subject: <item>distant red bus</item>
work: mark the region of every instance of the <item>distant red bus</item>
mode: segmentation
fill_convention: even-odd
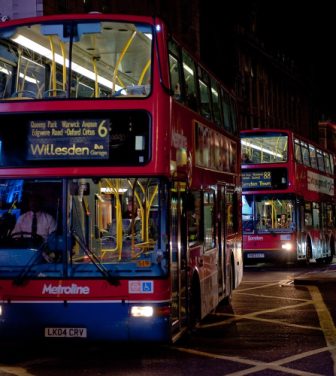
[[[243,204],[242,208],[243,230],[243,248],[245,262],[275,260],[318,262],[331,262],[335,253],[335,224],[334,155],[316,144],[301,137],[288,130],[267,129],[241,131]]]
[[[123,341],[173,341],[193,326],[225,299],[229,298],[242,279],[241,198],[239,155],[240,145],[236,124],[234,97],[180,43],[169,37],[165,25],[158,19],[149,17],[92,14],[57,16],[11,21],[0,24],[0,334],[1,338],[75,338]],[[49,228],[19,226],[21,215],[30,210],[31,195],[37,193],[42,201]]]

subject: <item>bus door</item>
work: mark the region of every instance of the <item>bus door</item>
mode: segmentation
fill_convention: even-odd
[[[296,202],[296,218],[297,240],[297,259],[302,259],[306,258],[306,238],[305,217],[305,202],[301,199],[297,199]]]
[[[219,288],[219,296],[222,297],[226,296],[227,297],[231,295],[234,284],[234,265],[232,261],[231,255],[235,254],[238,238],[238,217],[239,207],[235,187],[231,185],[225,185],[218,187],[219,195],[220,222],[218,227],[219,235],[219,258],[218,262]]]
[[[218,215],[219,220],[218,227],[218,276],[219,296],[223,296],[225,289],[225,265],[226,243],[226,231],[225,220],[226,216],[225,193],[225,186],[218,186],[218,209],[219,217]]]
[[[186,195],[185,194],[185,184],[179,182],[175,182],[171,192],[170,211],[170,236],[171,272],[172,294],[172,323],[173,335],[177,334],[187,327],[187,232],[185,206]]]

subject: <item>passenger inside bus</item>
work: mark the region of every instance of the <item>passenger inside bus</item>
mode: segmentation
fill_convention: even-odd
[[[242,156],[242,163],[252,163],[252,162],[247,153],[243,153]]]
[[[141,209],[137,207],[137,212],[136,216],[133,221],[131,219],[131,221],[127,230],[126,229],[126,234],[128,235],[132,235],[132,233],[134,234],[135,238],[138,242],[143,241],[142,236],[143,227],[142,226],[142,218]],[[148,237],[151,239],[156,240],[157,236],[156,229],[153,220],[150,220],[149,222]]]
[[[287,215],[285,214],[281,214],[279,224],[279,228],[287,228],[289,227],[288,218],[287,220]]]

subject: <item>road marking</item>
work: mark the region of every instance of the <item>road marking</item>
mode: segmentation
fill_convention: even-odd
[[[202,351],[179,347],[172,347],[179,351],[202,356],[210,358],[219,359],[238,363],[250,366],[252,367],[225,375],[228,376],[241,376],[246,375],[260,371],[264,370],[269,369],[296,375],[303,376],[323,376],[322,374],[312,373],[305,371],[301,371],[296,369],[290,368],[283,366],[283,364],[302,359],[306,357],[314,355],[330,350],[330,347],[326,347],[314,350],[309,351],[299,354],[281,359],[270,363],[266,362],[258,361],[232,356],[228,356],[217,354],[210,353]]]
[[[324,302],[323,298],[317,286],[307,286],[308,289],[312,297],[312,300],[315,306],[315,309],[318,315],[320,324],[322,330],[327,344],[331,349],[331,356],[333,361],[334,375],[336,375],[336,352],[335,348],[336,344],[336,329],[331,315],[327,307]]]
[[[233,318],[230,320],[222,321],[218,323],[207,324],[201,325],[200,323],[199,327],[200,329],[204,329],[233,323],[233,322],[243,320],[241,319],[246,319],[250,320],[277,324],[290,327],[301,329],[314,330],[321,331],[323,330],[319,327],[315,327],[306,325],[295,324],[289,323],[274,319],[270,319],[255,317],[252,315],[246,315],[238,316],[240,315],[222,314],[225,316],[230,316]]]
[[[237,294],[254,296],[264,298],[273,298],[287,300],[301,301],[301,303],[279,307],[267,310],[259,311],[244,315],[240,315],[216,312],[212,315],[230,317],[230,319],[216,323],[201,325],[199,327],[200,329],[215,326],[231,324],[232,322],[244,319],[269,322],[299,328],[317,330],[322,331],[326,342],[327,346],[308,351],[271,362],[270,363],[245,359],[238,357],[215,354],[189,349],[177,348],[177,350],[213,358],[226,360],[252,366],[246,369],[231,373],[225,376],[242,376],[269,369],[273,370],[301,376],[321,376],[323,375],[286,367],[284,364],[296,361],[325,352],[330,352],[332,357],[334,372],[336,376],[336,329],[332,318],[328,309],[323,300],[323,298],[317,287],[311,286],[305,286],[310,293],[311,299],[282,298],[282,297],[253,294],[246,293],[246,291],[269,287],[273,285],[279,285],[279,283],[274,284],[265,284],[251,288],[240,289],[234,292]],[[301,307],[307,305],[313,305],[318,316],[320,327],[308,326],[288,323],[278,320],[266,319],[258,317],[258,315],[281,310]]]
[[[207,328],[225,325],[228,325],[236,321],[245,319],[257,321],[274,323],[278,324],[302,329],[317,330],[322,331],[321,327],[314,326],[302,325],[290,323],[275,319],[271,319],[256,317],[259,315],[267,313],[276,312],[283,310],[296,308],[314,304],[311,300],[300,303],[266,310],[264,310],[242,315],[226,313],[217,313],[211,314],[217,316],[224,316],[231,317],[231,319],[215,323],[207,324],[199,324],[199,328]]]
[[[265,284],[263,283],[258,286],[249,287],[247,288],[243,288],[239,287],[239,291],[238,289],[237,292],[243,292],[253,290],[264,288],[266,287],[279,286],[279,284],[283,282],[284,281],[279,281],[275,283],[271,283]],[[259,283],[261,283],[260,281]]]
[[[241,295],[252,296],[257,297],[274,299],[278,300],[299,301],[311,301],[311,299],[295,298],[288,297],[284,297],[272,295],[257,294],[235,291],[235,295]]]

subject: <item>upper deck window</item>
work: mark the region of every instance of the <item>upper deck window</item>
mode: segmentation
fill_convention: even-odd
[[[220,97],[217,83],[216,82],[212,77],[211,80],[211,96],[212,100],[213,114],[215,122],[219,125],[222,123],[222,119],[220,103]]]
[[[243,135],[241,140],[242,148],[242,154],[247,154],[249,157],[249,163],[257,164],[260,163],[279,163],[286,162],[288,158],[287,156],[288,146],[288,136],[285,134],[280,134],[272,133],[270,134],[260,134],[251,136],[247,135]]]
[[[183,66],[184,81],[185,89],[186,93],[185,94],[187,105],[192,109],[196,111],[198,106],[197,99],[197,95],[195,79],[196,76],[195,65],[193,60],[187,52],[183,50],[182,52]]]
[[[310,162],[308,146],[305,142],[301,141],[301,146],[302,156],[303,164],[307,166],[310,166]]]
[[[297,139],[295,139],[294,148],[295,156],[295,160],[298,162],[302,163],[302,156],[301,152],[300,141]]]
[[[0,95],[3,100],[25,99],[84,98],[101,98],[146,97],[150,92],[152,45],[152,29],[150,25],[108,21],[100,22],[78,22],[70,21],[62,22],[58,21],[53,24],[36,24],[4,29],[0,29]]]
[[[330,161],[331,161],[331,157],[328,153],[324,152],[323,155],[324,155],[324,159],[326,171],[328,173],[333,173],[332,164]]]
[[[317,155],[317,159],[318,165],[319,170],[324,172],[325,171],[326,171],[324,164],[324,160],[322,151],[319,149],[316,150]]]
[[[199,86],[200,98],[200,111],[201,115],[208,119],[212,118],[211,117],[210,100],[209,87],[210,87],[209,78],[208,74],[202,69],[199,66],[198,82]]]
[[[316,151],[315,147],[311,145],[309,145],[309,154],[310,158],[311,166],[312,167],[316,169],[318,168],[317,166],[317,162]]]

